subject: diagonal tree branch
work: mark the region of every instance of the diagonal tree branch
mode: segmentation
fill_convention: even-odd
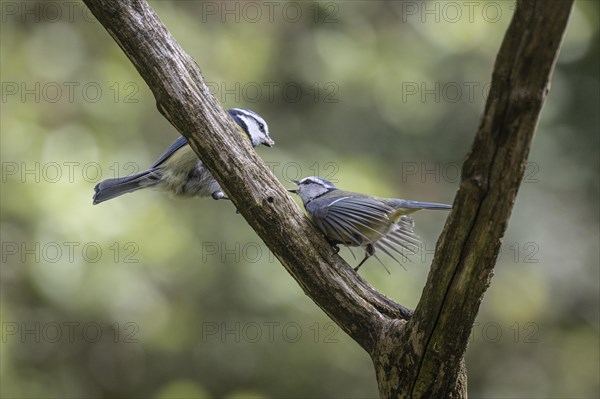
[[[490,283],[500,246],[525,169],[527,159],[542,106],[548,93],[551,75],[572,6],[573,0],[519,1],[497,57],[492,78],[492,87],[474,143],[463,166],[461,184],[450,216],[438,242],[430,273],[420,301],[412,318],[401,333],[392,330],[390,350],[399,357],[392,363],[406,367],[399,371],[401,386],[412,386],[411,397],[443,397],[447,392],[451,392],[461,368],[460,360],[465,352],[469,336],[483,296]],[[396,397],[393,389],[384,393],[388,397]]]
[[[178,44],[145,0],[83,0],[87,6],[124,51],[153,92],[159,110],[187,140],[230,197],[239,211],[312,300],[320,307],[358,343],[370,353],[373,349],[384,319],[408,319],[412,313],[376,291],[337,255],[317,231],[264,163],[247,143],[238,140],[237,128],[210,92],[195,62]]]

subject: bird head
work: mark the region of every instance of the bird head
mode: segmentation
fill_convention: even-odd
[[[270,138],[268,126],[265,120],[258,114],[248,109],[240,108],[234,108],[227,111],[227,112],[247,135],[254,147],[261,145],[261,144],[270,147],[274,146],[274,141]]]
[[[332,183],[322,178],[313,176],[309,177],[306,177],[298,181],[292,180],[298,187],[297,189],[287,191],[297,194],[302,200],[305,205],[312,200],[332,191],[337,190],[336,186]]]

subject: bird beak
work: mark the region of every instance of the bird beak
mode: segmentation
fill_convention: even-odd
[[[275,142],[270,138],[267,138],[267,141],[263,143],[265,146],[270,147],[274,146]]]
[[[287,191],[291,193],[297,194],[298,193],[298,189],[288,189]],[[291,182],[297,185],[299,185],[299,181],[291,179],[290,180]]]

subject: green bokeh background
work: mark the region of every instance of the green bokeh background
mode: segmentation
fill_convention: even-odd
[[[180,200],[147,189],[94,207],[90,200],[97,181],[148,167],[177,135],[156,109],[151,92],[113,40],[79,2],[2,2],[1,22],[1,242],[1,395],[7,398],[141,397],[146,398],[377,398],[374,372],[368,355],[335,326],[302,291],[228,201]],[[319,174],[347,189],[417,200],[451,203],[457,189],[459,169],[478,127],[494,59],[514,8],[513,2],[422,2],[382,1],[263,3],[176,1],[154,1],[150,3],[185,50],[192,55],[224,107],[250,107],[267,119],[276,147],[257,150],[284,184],[297,177]],[[599,343],[599,2],[578,0],[571,18],[525,174],[491,285],[482,305],[468,350],[469,394],[476,398],[592,398],[600,396]],[[367,262],[360,273],[380,291],[412,309],[417,304],[446,213],[424,212],[414,215],[425,249],[402,268],[385,258],[390,276],[374,261]],[[352,265],[356,262],[346,249],[342,253]]]

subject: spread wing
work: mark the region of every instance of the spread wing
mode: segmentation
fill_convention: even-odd
[[[387,216],[395,212],[393,208],[373,198],[341,195],[337,197],[329,196],[325,199],[316,199],[307,204],[307,210],[311,215],[316,225],[330,241],[350,246],[363,246],[370,243],[400,264],[402,263],[393,255],[398,253],[403,259],[408,259],[408,255],[416,253],[420,244],[419,238],[414,232],[414,220],[407,216],[403,216],[395,223]]]
[[[402,216],[396,224],[394,229],[376,243],[375,242],[375,247],[385,253],[401,265],[403,264],[394,257],[391,251],[401,255],[402,259],[409,260],[408,256],[411,255],[416,254],[421,244],[420,238],[414,232],[414,220],[407,216]]]
[[[173,153],[187,144],[187,141],[185,137],[181,136],[179,136],[167,149],[154,163],[150,168],[154,168],[160,165],[172,155]]]
[[[316,225],[330,241],[350,246],[359,246],[374,242],[384,237],[391,224],[388,214],[395,210],[382,202],[366,197],[360,197],[342,194],[337,197],[328,196],[324,199],[316,199],[307,204],[307,210],[311,215]]]

